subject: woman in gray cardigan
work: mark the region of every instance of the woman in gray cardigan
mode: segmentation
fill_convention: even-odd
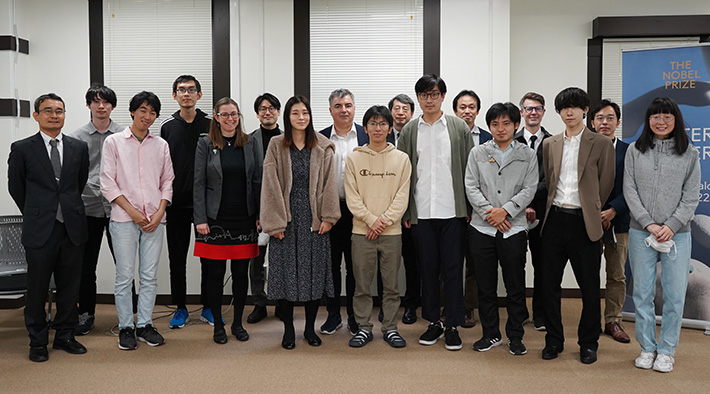
[[[690,145],[681,113],[676,103],[671,98],[655,98],[646,111],[644,128],[639,138],[628,148],[625,164],[623,192],[631,214],[629,237],[629,257],[633,278],[633,298],[636,311],[636,337],[641,347],[641,353],[634,363],[637,368],[668,372],[672,371],[675,351],[679,338],[690,265],[691,244],[690,223],[699,201],[700,171],[698,152],[694,146]],[[657,264],[660,260],[661,268],[661,282],[664,300],[660,335],[657,343],[654,300],[656,290]],[[668,252],[659,252],[654,247],[663,250],[657,243],[675,244]]]
[[[207,271],[208,300],[214,316],[214,331],[213,338],[216,343],[223,344],[228,342],[221,313],[224,277],[226,270],[226,260],[231,260],[232,292],[234,299],[234,319],[230,330],[240,342],[248,340],[249,336],[242,324],[242,316],[248,288],[248,271],[249,259],[258,256],[257,233],[262,171],[261,147],[255,139],[244,133],[237,103],[225,96],[216,103],[209,133],[198,141],[195,158],[193,215],[196,231],[194,254],[200,258]]]

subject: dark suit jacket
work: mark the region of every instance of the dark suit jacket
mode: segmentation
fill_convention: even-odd
[[[363,146],[369,142],[369,137],[362,126],[356,123],[355,124],[358,141],[358,146]],[[319,132],[330,139],[332,131],[332,125],[327,127]],[[387,141],[396,146],[396,143],[393,131],[389,131],[391,132],[387,135]]]
[[[88,145],[84,142],[63,134],[63,160],[60,180],[57,184],[47,150],[42,137],[39,133],[13,143],[8,161],[8,186],[10,194],[23,215],[22,245],[29,248],[41,248],[49,238],[57,215],[58,204],[61,204],[63,218],[68,237],[74,245],[81,245],[87,241],[88,235],[84,206],[81,195],[88,177],[89,162]]]
[[[611,222],[614,227],[614,233],[625,233],[629,231],[630,213],[623,194],[624,165],[626,153],[629,145],[617,138],[615,151],[616,157],[616,164],[615,179],[613,189],[607,201],[602,210],[614,208],[616,212],[616,216]]]
[[[545,212],[547,196],[547,188],[545,178],[543,163],[543,148],[536,149],[537,153],[539,176],[539,181],[537,189],[532,201],[529,206],[535,210],[537,218],[541,220],[545,216]],[[527,141],[524,137],[524,126],[514,136],[515,140],[519,142],[527,145]],[[542,126],[539,132],[542,135],[542,139],[536,142],[541,145],[545,139],[552,135]]]
[[[591,241],[598,241],[603,236],[603,228],[601,222],[601,215],[602,201],[607,201],[614,184],[615,168],[615,154],[613,145],[610,139],[603,135],[595,133],[585,127],[581,135],[578,157],[577,169],[578,173],[578,191],[586,230],[588,237]],[[544,238],[544,226],[553,202],[559,180],[563,150],[564,132],[545,139],[543,146],[543,163],[548,189],[545,218],[541,232]]]
[[[484,143],[492,139],[492,136],[490,132],[486,130],[479,127],[480,134],[479,135],[479,145]]]
[[[203,224],[208,222],[207,218],[217,219],[221,201],[223,177],[220,153],[214,146],[208,136],[203,136],[198,141],[195,155],[193,199],[193,220],[195,224]],[[247,185],[246,183],[247,211],[250,216],[259,214],[259,205],[261,189],[263,161],[263,151],[261,146],[253,136],[249,136],[249,140],[243,148],[245,162]]]

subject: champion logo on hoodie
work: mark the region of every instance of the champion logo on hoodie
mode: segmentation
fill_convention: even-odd
[[[371,172],[371,171],[367,169],[363,169],[358,173],[362,176],[368,176],[384,178],[386,176],[397,176],[397,174],[389,171],[381,172]]]

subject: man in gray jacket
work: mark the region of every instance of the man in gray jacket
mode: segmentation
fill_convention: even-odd
[[[474,343],[473,349],[482,352],[502,344],[500,331],[497,294],[498,274],[498,264],[500,264],[506,289],[508,318],[506,328],[510,353],[514,355],[524,355],[527,351],[522,339],[524,333],[523,324],[527,311],[525,301],[525,270],[527,246],[527,232],[526,209],[535,194],[539,178],[536,152],[526,145],[512,139],[520,121],[520,110],[510,102],[493,104],[486,114],[486,121],[494,139],[474,148],[469,155],[466,169],[465,182],[466,193],[473,210],[468,231],[468,241],[478,283],[479,313],[484,337]]]

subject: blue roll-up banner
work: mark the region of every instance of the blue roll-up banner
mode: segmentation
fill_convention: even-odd
[[[691,225],[692,239],[691,270],[683,315],[683,326],[706,330],[706,334],[710,334],[710,44],[678,47],[624,51],[622,56],[623,66],[623,141],[630,143],[638,138],[643,127],[645,112],[650,102],[656,97],[670,97],[678,103],[684,118],[686,130],[691,141],[698,149],[700,156],[701,173],[700,202]],[[626,266],[627,284],[627,294],[623,309],[624,319],[634,319],[634,306],[632,296],[632,277],[628,262]],[[655,300],[656,318],[660,322],[663,302],[659,275]]]

